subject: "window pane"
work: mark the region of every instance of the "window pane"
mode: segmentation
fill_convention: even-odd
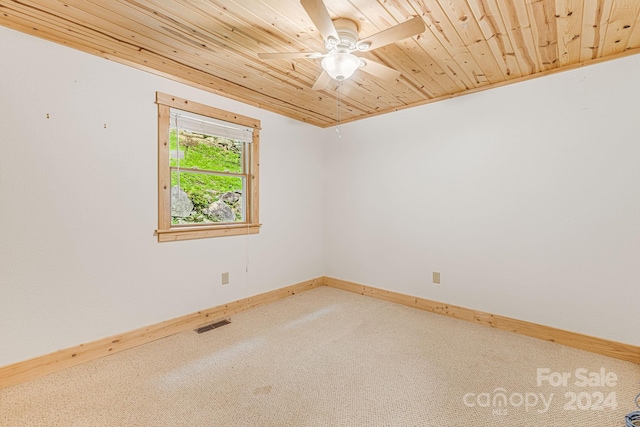
[[[180,132],[180,139],[179,144],[176,138],[176,129],[171,129],[170,140],[170,165],[188,168],[193,168],[205,170],[236,173],[242,173],[242,142],[231,140],[226,138],[192,133],[182,130]]]
[[[171,210],[172,224],[193,224],[229,222],[244,222],[244,214],[245,210],[244,203],[244,178],[203,174],[190,172],[171,171]]]

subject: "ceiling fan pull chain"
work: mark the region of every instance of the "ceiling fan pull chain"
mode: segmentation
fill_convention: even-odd
[[[336,90],[337,95],[336,98],[336,121],[337,119],[336,131],[339,140],[342,140],[341,128],[340,127],[341,116],[340,105],[341,91],[341,87],[342,81],[338,79]]]

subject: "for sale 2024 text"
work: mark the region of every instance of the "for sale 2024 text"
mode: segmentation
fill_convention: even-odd
[[[578,393],[571,391],[565,392],[564,396],[567,400],[563,409],[572,411],[581,410],[615,410],[618,406],[615,392],[611,391],[605,395],[599,388],[607,387],[611,388],[616,386],[618,381],[617,375],[613,372],[607,372],[605,368],[602,368],[598,371],[590,371],[584,368],[579,368],[572,372],[553,372],[548,368],[537,368],[536,382],[538,387],[548,384],[553,387],[566,387],[570,385],[582,388],[591,388],[591,391],[583,391]],[[592,390],[595,388],[599,390]]]

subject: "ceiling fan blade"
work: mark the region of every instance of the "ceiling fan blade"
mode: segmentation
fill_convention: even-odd
[[[359,50],[368,51],[381,47],[418,34],[423,33],[426,29],[424,22],[420,17],[415,17],[409,20],[372,35],[358,42],[358,46],[363,47]],[[369,48],[363,48],[368,44]]]
[[[314,90],[323,90],[327,88],[332,79],[329,74],[325,71],[323,69],[323,71],[318,78],[314,84],[312,88]]]
[[[282,59],[305,58],[311,59],[318,58],[324,55],[320,53],[316,52],[279,52],[275,53],[258,53],[258,57],[262,59],[268,59],[266,60],[275,59]]]
[[[325,40],[330,37],[334,37],[337,42],[341,39],[337,32],[330,16],[322,0],[301,0],[300,3],[307,13]]]
[[[399,78],[401,74],[400,72],[396,70],[374,61],[365,58],[361,58],[364,63],[364,65],[359,69],[374,76],[387,81],[393,80]]]

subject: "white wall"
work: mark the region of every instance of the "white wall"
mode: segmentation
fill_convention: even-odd
[[[640,56],[634,56],[344,125],[342,142],[337,139],[333,130],[327,130],[325,201],[326,274],[333,277],[573,331],[639,345],[640,249]],[[431,284],[432,271],[442,272],[442,285]]]
[[[162,78],[0,27],[0,366],[19,361],[246,297],[323,275],[323,157],[322,130]],[[262,120],[260,211],[263,230],[257,235],[158,244],[154,233],[157,223],[157,109],[154,103],[156,90],[256,118]],[[231,273],[231,284],[221,286],[221,272]],[[245,273],[248,252],[249,274]]]

